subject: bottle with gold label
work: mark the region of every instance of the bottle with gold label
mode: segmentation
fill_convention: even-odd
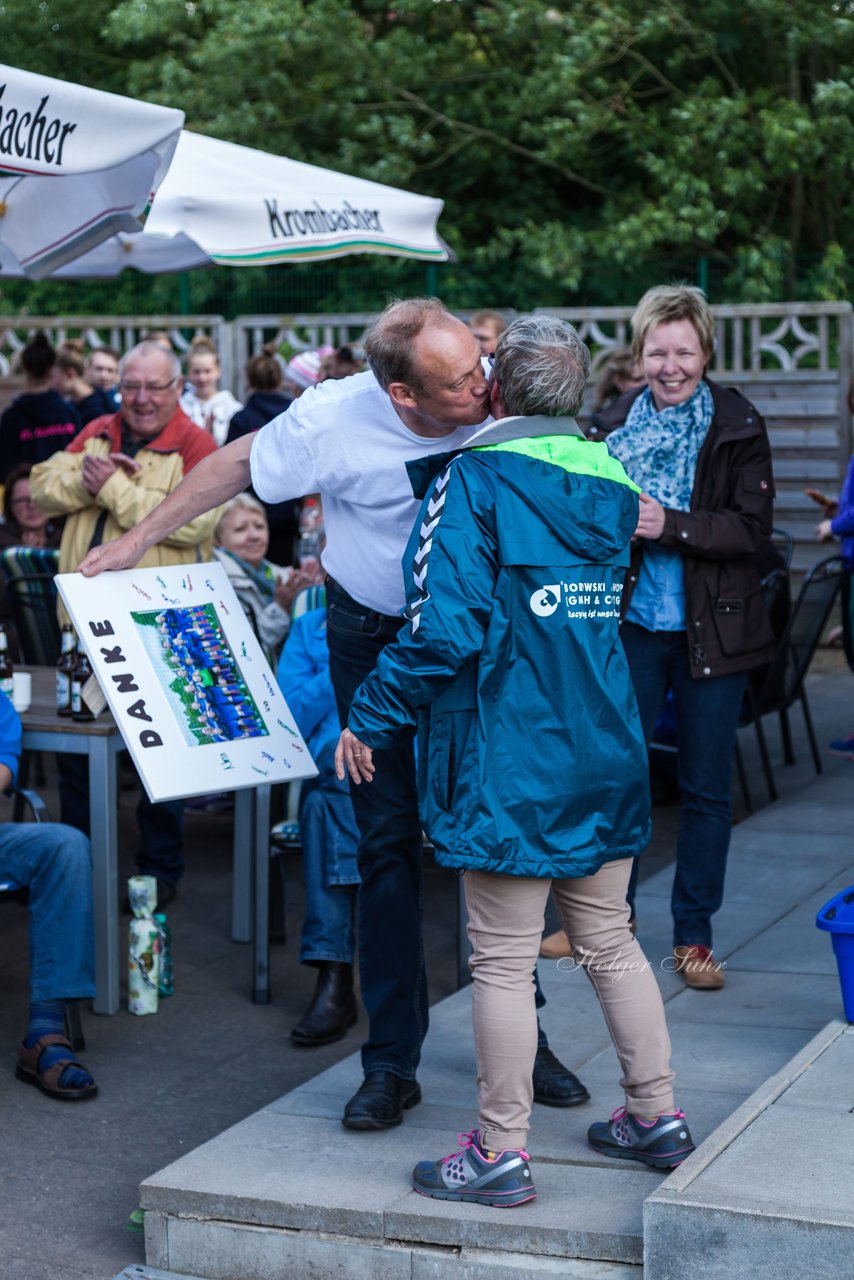
[[[0,692],[5,693],[11,700],[13,688],[13,665],[9,656],[8,638],[4,627],[0,623]]]
[[[89,708],[83,699],[82,690],[93,674],[91,664],[82,645],[78,639],[75,665],[71,675],[71,710],[72,718],[76,721],[90,721],[95,719],[95,715]]]
[[[70,624],[65,624],[62,629],[61,644],[61,650],[56,669],[56,706],[57,714],[61,716],[68,716],[72,715],[71,696],[71,678],[76,663],[74,631]]]

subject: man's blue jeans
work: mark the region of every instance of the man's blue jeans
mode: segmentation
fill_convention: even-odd
[[[354,955],[354,919],[358,884],[357,853],[359,840],[348,781],[339,780],[334,770],[334,743],[330,742],[314,756],[320,776],[302,783],[300,794],[299,824],[302,848],[305,909],[301,934],[300,960],[304,965],[332,961],[352,964]]]
[[[712,945],[711,917],[721,907],[732,822],[731,783],[735,739],[746,680],[744,673],[697,679],[692,677],[685,631],[650,631],[628,622],[622,624],[621,635],[636,694],[645,738],[649,743],[668,689],[672,689],[677,729],[678,777],[682,805],[677,845],[677,861],[672,896],[675,945]],[[637,878],[637,859],[628,891],[629,902],[633,904]]]
[[[6,824],[0,826],[0,876],[14,880],[29,889],[30,1002],[93,997],[95,993],[91,851],[88,839],[74,828],[58,823]]]
[[[422,832],[418,814],[413,731],[403,731],[390,749],[374,752],[375,779],[351,788],[360,839],[359,941],[361,993],[369,1018],[369,1037],[362,1049],[363,1071],[385,1070],[405,1079],[414,1079],[428,1025],[428,997],[421,928]],[[328,641],[331,677],[342,725],[346,725],[350,704],[357,689],[374,668],[384,646],[395,638],[403,620],[374,612],[359,604],[332,579],[327,580]]]

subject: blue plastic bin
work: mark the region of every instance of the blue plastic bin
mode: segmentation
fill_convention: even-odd
[[[823,905],[816,917],[817,927],[830,933],[836,958],[842,992],[845,1019],[854,1023],[854,886],[850,886]]]

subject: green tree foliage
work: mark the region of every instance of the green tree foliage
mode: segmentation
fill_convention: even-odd
[[[854,17],[850,0],[754,0],[750,7],[727,0],[663,0],[396,0],[242,0],[90,0],[89,7],[53,0],[34,5],[0,2],[0,29],[6,61],[181,107],[192,129],[444,198],[442,230],[466,269],[480,267],[497,304],[528,304],[532,279],[568,292],[623,271],[630,278],[643,258],[675,263],[700,256],[725,265],[729,295],[760,299],[786,296],[794,255],[815,255],[814,288],[826,297],[844,290],[852,246],[851,168],[854,157]]]

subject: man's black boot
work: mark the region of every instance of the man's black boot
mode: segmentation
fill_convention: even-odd
[[[319,962],[316,987],[311,1003],[300,1022],[291,1032],[291,1041],[302,1048],[325,1045],[341,1039],[357,1020],[357,1008],[353,988],[353,965],[334,961]]]
[[[342,1122],[348,1128],[360,1130],[374,1130],[392,1127],[401,1122],[403,1111],[411,1109],[421,1101],[421,1089],[416,1081],[404,1079],[390,1072],[378,1070],[367,1072],[360,1088],[346,1105]]]
[[[561,1063],[547,1045],[540,1045],[537,1050],[533,1074],[533,1097],[535,1102],[545,1105],[560,1107],[568,1107],[580,1104],[590,1099],[589,1092],[576,1076]]]

